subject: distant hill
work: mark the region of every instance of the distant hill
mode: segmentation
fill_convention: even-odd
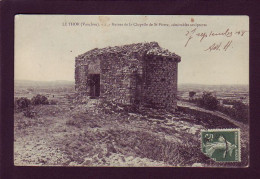
[[[74,81],[59,80],[55,81],[39,81],[23,80],[15,80],[14,83],[15,87],[60,87],[73,86],[75,84]]]
[[[249,85],[232,84],[228,85],[226,84],[220,85],[216,85],[198,84],[178,84],[178,90],[181,91],[187,91],[191,90],[200,91],[209,91],[207,90],[214,91],[244,91],[249,92]]]
[[[216,85],[196,84],[186,84],[182,83],[184,84],[178,84],[178,91],[205,91],[211,90],[209,91],[242,91],[249,92],[249,85]],[[19,87],[17,88],[24,87],[68,87],[72,87],[76,84],[75,83],[74,81],[61,80],[51,81],[40,81],[22,80],[15,80],[14,83],[15,87]]]

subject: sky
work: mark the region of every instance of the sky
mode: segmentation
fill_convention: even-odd
[[[162,47],[181,56],[181,61],[178,66],[178,83],[209,84],[249,84],[249,18],[246,16],[161,16],[163,15],[143,16],[137,15],[133,16],[65,15],[15,15],[15,80],[51,81],[60,80],[74,81],[74,77],[75,57],[94,48],[103,48],[109,46],[116,46],[135,43],[156,41]]]

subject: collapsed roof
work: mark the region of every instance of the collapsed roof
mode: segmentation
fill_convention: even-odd
[[[110,47],[102,48],[100,49],[96,48],[89,51],[81,55],[80,55],[75,59],[80,60],[81,60],[97,56],[107,54],[118,54],[118,53],[122,54],[126,56],[131,56],[131,54],[136,53],[149,56],[160,56],[169,58],[174,59],[178,62],[180,62],[181,57],[173,53],[168,50],[161,47],[159,45],[157,42],[152,42],[148,43],[139,43],[127,45]]]

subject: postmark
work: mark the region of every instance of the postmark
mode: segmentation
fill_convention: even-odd
[[[204,154],[212,159],[217,162],[240,162],[241,160],[240,139],[240,130],[238,129],[210,129],[208,130],[202,130],[201,133],[201,141],[202,151]]]

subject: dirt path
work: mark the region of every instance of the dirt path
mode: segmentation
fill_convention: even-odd
[[[242,123],[237,121],[222,113],[218,111],[213,111],[201,108],[192,103],[182,101],[178,101],[178,106],[183,107],[185,107],[195,110],[202,112],[203,112],[217,116],[226,120],[232,123],[238,127],[242,129],[248,129],[248,125]]]

